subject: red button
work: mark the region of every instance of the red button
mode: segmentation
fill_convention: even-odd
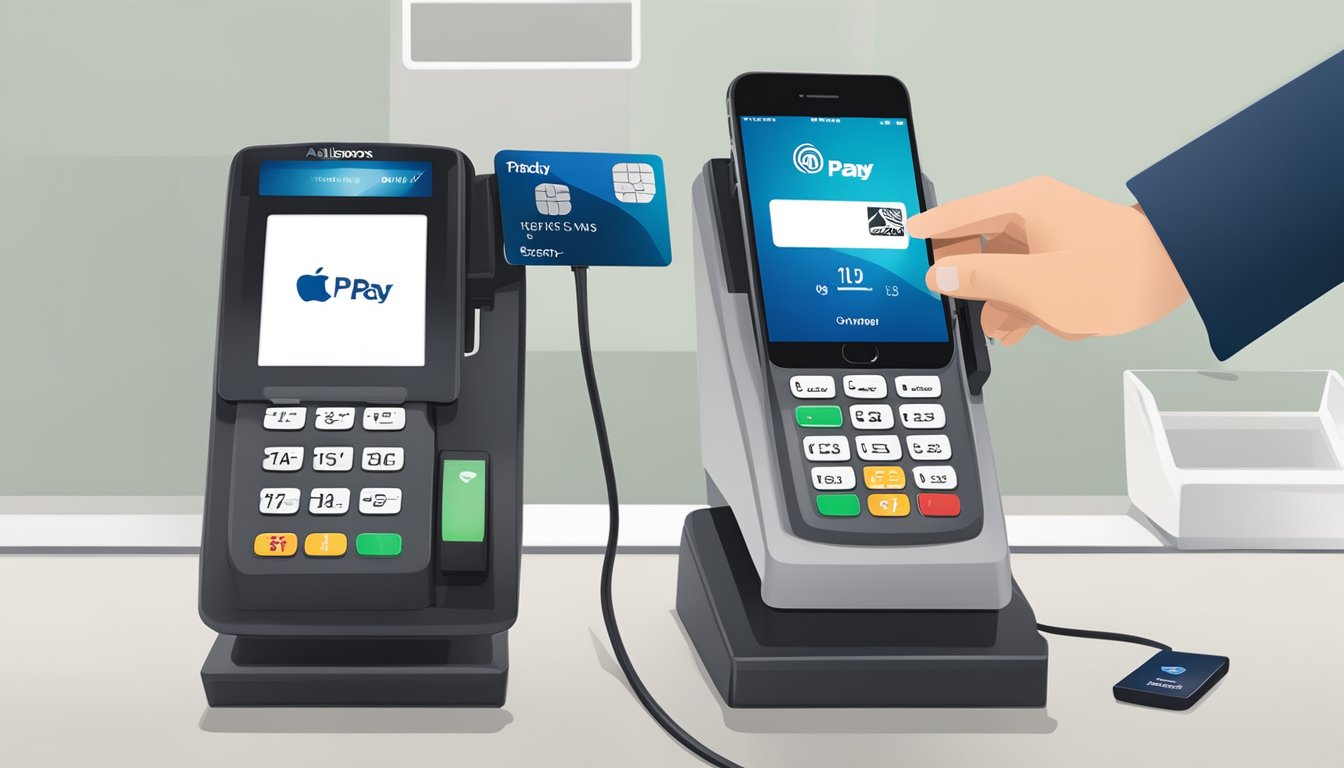
[[[960,514],[960,498],[955,494],[929,493],[923,493],[918,495],[918,505],[920,513],[927,517],[954,517]]]

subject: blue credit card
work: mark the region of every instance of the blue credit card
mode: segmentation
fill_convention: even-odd
[[[672,261],[666,189],[662,160],[657,155],[505,150],[495,155],[505,255],[509,264],[528,266],[667,266]]]

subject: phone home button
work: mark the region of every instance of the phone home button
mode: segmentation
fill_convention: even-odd
[[[841,346],[841,354],[845,361],[852,364],[863,365],[874,363],[878,357],[878,350],[874,344],[860,343],[848,343]]]

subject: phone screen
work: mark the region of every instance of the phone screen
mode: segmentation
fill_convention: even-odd
[[[739,116],[739,126],[766,327],[769,342],[854,343],[948,343],[950,334],[942,298],[925,287],[925,274],[932,260],[927,241],[911,238],[905,230],[908,218],[922,212],[908,119],[899,117]]]

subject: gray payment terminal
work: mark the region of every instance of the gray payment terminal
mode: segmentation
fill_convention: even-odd
[[[677,611],[719,692],[730,706],[1043,706],[1048,652],[1029,605],[1012,580],[1005,528],[981,393],[990,369],[976,306],[955,301],[950,318],[954,355],[936,369],[880,365],[855,345],[846,349],[846,365],[821,369],[777,367],[764,356],[751,305],[751,276],[733,164],[725,159],[710,161],[694,184],[695,253],[702,450],[711,507],[691,513],[682,534]],[[925,179],[923,195],[932,207],[934,191]]]

